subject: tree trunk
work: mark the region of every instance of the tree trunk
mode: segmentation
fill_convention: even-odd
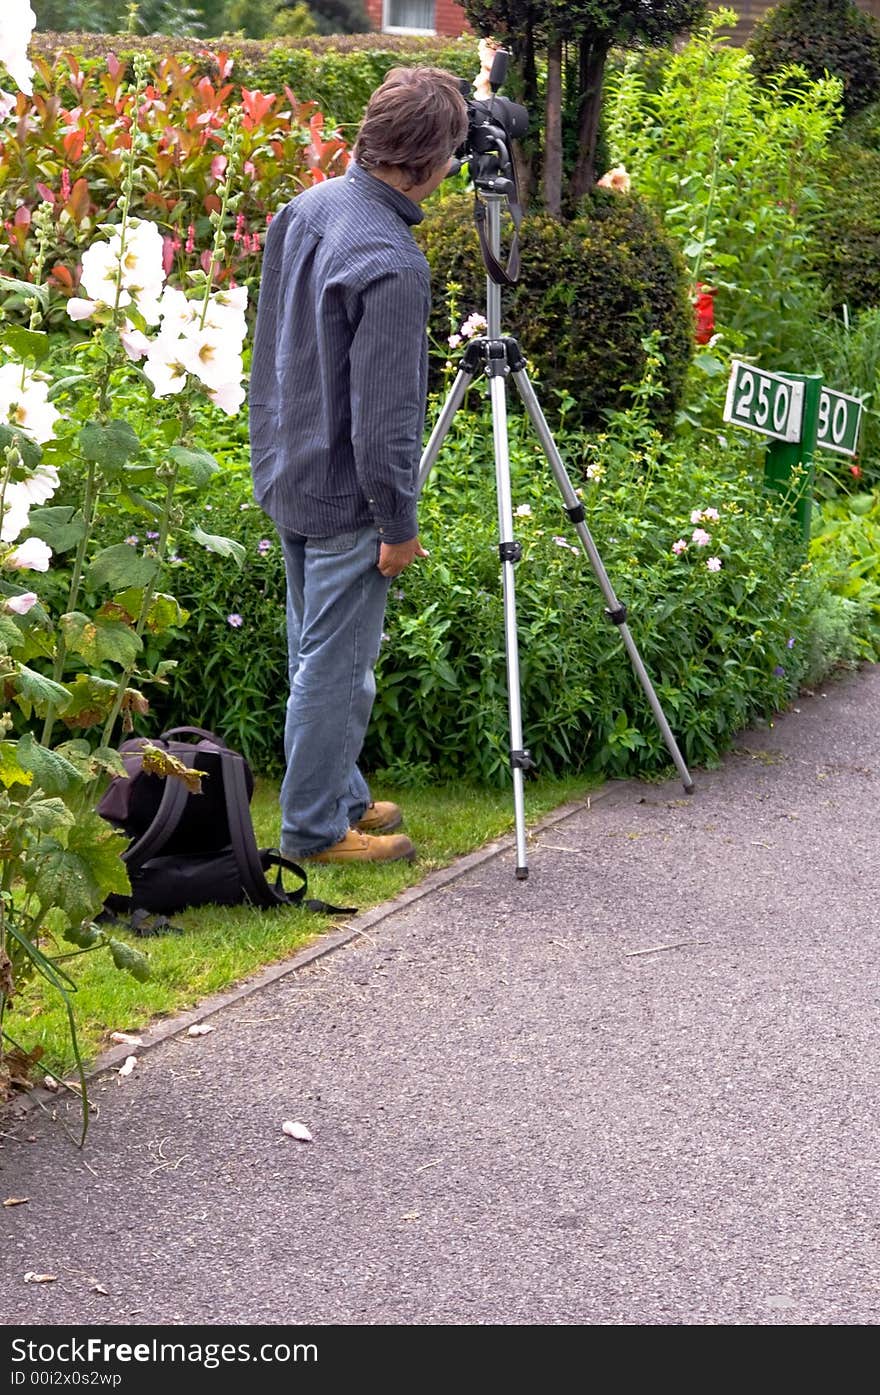
[[[555,218],[561,218],[562,186],[562,40],[554,37],[549,44],[547,58],[547,82],[544,169],[544,201],[547,211]]]
[[[533,27],[529,24],[524,27],[521,35],[511,46],[517,59],[523,90],[514,94],[514,99],[526,106],[533,130],[538,107],[539,95],[537,69]],[[539,179],[540,155],[535,133],[513,144],[512,155],[522,209],[527,209],[532,193]]]
[[[593,186],[595,175],[595,157],[601,109],[602,84],[609,47],[607,41],[592,41],[583,38],[579,47],[580,109],[578,125],[578,154],[570,186],[571,200],[575,203]]]

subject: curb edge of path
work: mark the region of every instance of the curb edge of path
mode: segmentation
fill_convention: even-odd
[[[376,925],[421,899],[459,879],[474,868],[495,859],[515,847],[516,834],[511,832],[427,875],[422,881],[350,920],[342,929],[319,936],[317,940],[286,959],[270,965],[228,989],[205,998],[192,1009],[161,1020],[137,1033],[142,1039],[142,1045],[135,1047],[125,1044],[113,1047],[102,1053],[85,1073],[86,1082],[90,1082],[122,1065],[129,1055],[140,1057],[148,1051],[282,979],[296,974],[354,941]],[[641,781],[627,780],[608,783],[582,798],[557,807],[528,829],[529,840],[598,802],[612,800],[615,804],[632,792],[653,787]],[[6,1107],[21,1116],[42,1104],[58,1104],[63,1095],[79,1095],[78,1090],[50,1090],[38,1087],[6,1102]]]

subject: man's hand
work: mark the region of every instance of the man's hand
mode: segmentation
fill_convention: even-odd
[[[381,544],[378,564],[378,569],[383,576],[390,578],[396,577],[417,557],[426,557],[430,554],[422,548],[418,536],[405,542],[397,544]]]

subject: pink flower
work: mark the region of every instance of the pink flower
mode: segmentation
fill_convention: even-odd
[[[673,544],[672,549],[673,553],[679,555],[683,553],[687,550],[688,545],[687,541],[683,539],[679,539]]]
[[[242,616],[237,613],[232,613],[227,616],[227,623],[234,628],[241,628],[244,622]]]
[[[707,561],[706,566],[710,572],[717,572],[721,570],[722,564],[721,559],[717,557],[710,557]]]
[[[27,614],[32,607],[37,603],[38,599],[36,593],[30,592],[25,592],[15,596],[8,598],[5,603],[4,608],[7,612],[23,615]]]
[[[6,557],[4,565],[8,568],[16,570],[31,570],[44,572],[48,570],[52,554],[51,550],[43,540],[32,536],[20,544]]]
[[[711,541],[711,536],[702,529],[697,528],[693,532],[692,539],[696,546],[703,547],[708,545]]]
[[[616,192],[625,194],[630,192],[631,184],[630,177],[624,166],[620,165],[612,168],[597,181],[598,187],[612,190]]]
[[[720,516],[718,510],[712,506],[703,510],[703,519],[706,521],[719,521]]]

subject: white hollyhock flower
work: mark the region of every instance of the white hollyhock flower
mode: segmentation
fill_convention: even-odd
[[[32,592],[25,592],[16,596],[10,597],[5,601],[4,610],[10,613],[22,615],[26,615],[30,610],[38,601],[38,596]]]
[[[203,326],[195,325],[188,327],[181,340],[181,357],[186,367],[209,389],[218,389],[242,377],[242,367],[239,345],[225,327],[212,325],[206,322]]]
[[[245,400],[245,390],[240,380],[224,384],[217,388],[209,390],[208,396],[211,401],[229,415],[236,415]]]
[[[32,90],[33,67],[27,56],[27,48],[37,20],[28,0],[4,0],[0,12],[0,61],[20,90],[30,95]]]
[[[184,341],[160,334],[152,341],[144,368],[144,372],[154,386],[153,396],[159,398],[180,392],[186,384],[187,374],[187,367],[180,355]]]
[[[58,472],[54,466],[40,464],[23,480],[15,483],[15,487],[20,490],[30,505],[41,505],[54,495],[60,484]]]
[[[178,335],[195,322],[197,315],[197,305],[187,299],[183,292],[167,284],[162,293],[159,306],[162,325],[161,334]]]
[[[5,561],[5,566],[10,569],[23,570],[31,570],[43,572],[48,570],[52,552],[46,543],[41,539],[33,537],[27,539],[16,547],[8,556]]]
[[[107,241],[93,243],[83,255],[81,283],[90,299],[103,305],[123,307],[134,301],[147,323],[158,323],[160,298],[165,279],[162,257],[162,238],[157,226],[148,220],[130,219],[126,226],[124,248],[121,228],[114,231]],[[86,317],[67,308],[72,318]]]
[[[118,238],[109,242],[95,242],[83,253],[82,262],[81,283],[92,300],[106,306],[124,306],[130,304],[131,296],[121,283]]]
[[[211,295],[205,311],[205,325],[222,331],[226,334],[238,340],[238,352],[247,332],[245,313],[247,302],[247,287],[237,287],[227,290],[222,290]]]
[[[8,484],[4,493],[2,523],[0,527],[0,539],[4,542],[14,542],[28,525],[30,508],[30,502],[14,482]]]
[[[141,331],[136,328],[128,320],[118,334],[126,354],[129,359],[136,362],[147,355],[150,350],[152,341]]]
[[[54,423],[60,413],[48,400],[49,386],[48,382],[20,364],[9,362],[0,366],[0,420],[20,426],[39,443],[44,443],[54,437]]]
[[[70,318],[76,322],[84,320],[92,316],[99,307],[99,302],[94,300],[74,296],[67,300],[67,312]]]

